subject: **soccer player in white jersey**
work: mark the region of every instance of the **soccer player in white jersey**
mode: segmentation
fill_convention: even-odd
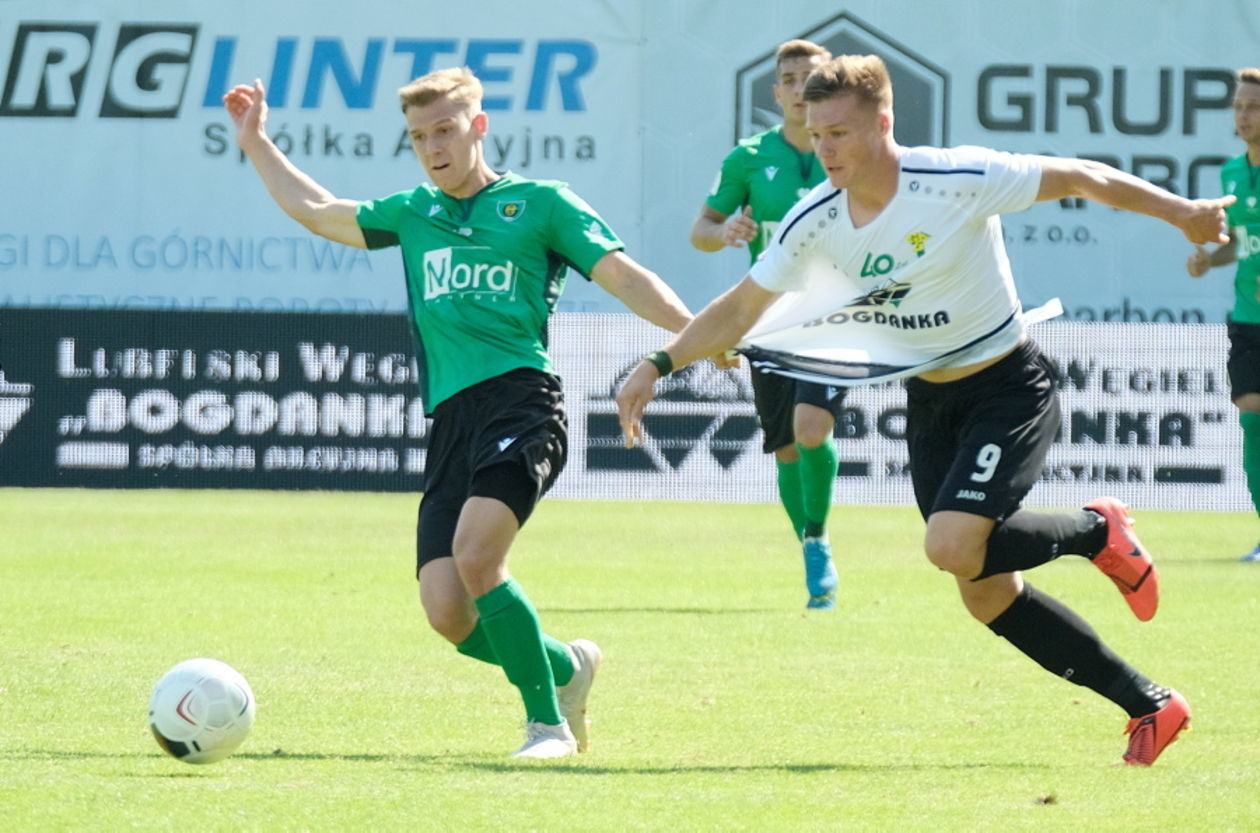
[[[877,56],[839,56],[813,72],[806,83],[807,125],[829,180],[811,191],[783,220],[769,249],[741,282],[711,303],[667,347],[649,356],[630,375],[617,396],[623,433],[628,444],[641,438],[640,420],[660,374],[734,347],[782,293],[802,292],[820,272],[857,289],[849,315],[818,310],[837,342],[891,345],[922,369],[908,381],[907,431],[914,492],[926,523],[925,552],[932,565],[953,574],[967,611],[1046,669],[1109,699],[1128,712],[1126,763],[1149,766],[1189,723],[1190,709],[1182,694],[1151,681],[1112,652],[1080,616],[1025,582],[1021,573],[1064,554],[1083,554],[1113,580],[1140,621],[1153,617],[1158,601],[1158,578],[1149,555],[1132,532],[1128,508],[1114,498],[1098,498],[1078,512],[1047,514],[1020,509],[1021,501],[1035,483],[1060,425],[1056,370],[1025,333],[997,215],[1025,209],[1037,201],[1081,197],[1167,221],[1194,243],[1226,241],[1224,209],[1233,197],[1191,201],[1097,162],[1003,153],[978,147],[949,149],[900,147],[893,138],[892,88],[885,66]],[[894,293],[899,304],[876,316],[871,304]],[[863,269],[878,260],[884,269]]]

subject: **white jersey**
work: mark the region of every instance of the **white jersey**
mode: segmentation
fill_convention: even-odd
[[[826,182],[814,188],[784,217],[770,246],[749,272],[754,281],[768,290],[786,293],[760,318],[742,345],[757,364],[757,347],[772,354],[813,355],[815,375],[849,377],[857,382],[891,378],[938,367],[961,366],[1001,355],[1022,341],[1025,331],[998,215],[1023,210],[1033,204],[1040,185],[1041,169],[1034,157],[969,146],[950,149],[927,147],[901,148],[898,187],[891,202],[868,224],[856,229],[849,216],[847,194]],[[784,372],[772,362],[762,366]]]

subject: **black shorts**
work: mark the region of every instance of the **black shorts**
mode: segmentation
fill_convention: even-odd
[[[753,368],[751,375],[755,407],[759,422],[764,434],[763,451],[769,453],[794,443],[794,412],[796,404],[808,404],[827,410],[838,420],[843,410],[843,404],[847,388],[800,381],[774,373],[764,373]]]
[[[1260,393],[1260,324],[1237,322],[1230,320],[1226,326],[1230,345],[1227,365],[1232,399],[1236,399],[1245,394],[1252,393]]]
[[[539,371],[522,368],[479,383],[442,402],[434,411],[424,477],[424,493],[419,509],[416,544],[417,569],[432,560],[451,556],[455,530],[465,501],[472,496],[491,497],[506,503],[523,526],[537,502],[559,475],[567,458],[567,423],[559,379]]]
[[[1058,372],[1032,341],[1027,341],[1009,355],[988,368],[958,381],[936,384],[916,378],[907,381],[907,437],[913,486],[920,513],[926,518],[934,512],[945,510],[959,511],[1000,520],[1014,512],[1043,471],[1046,454],[1060,431],[1061,413],[1057,395]]]

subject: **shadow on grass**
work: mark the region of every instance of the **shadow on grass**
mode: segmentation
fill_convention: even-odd
[[[620,607],[574,608],[546,606],[539,608],[539,612],[549,614],[575,614],[584,615],[629,614],[633,615],[650,614],[716,615],[774,614],[783,612],[783,608],[766,607],[762,608],[702,607]]]
[[[239,752],[230,756],[230,760],[265,761],[269,760],[330,761],[380,763],[430,764],[478,760],[485,756],[477,754],[459,755],[451,754],[415,755],[352,753],[293,753],[279,750],[271,752]],[[109,761],[176,760],[160,753],[118,753],[59,750],[30,750],[26,751],[0,752],[0,761]],[[188,769],[181,772],[184,777],[220,768],[213,765],[187,764]],[[170,773],[163,773],[160,777],[169,777]]]
[[[491,773],[534,772],[558,775],[596,776],[636,775],[737,774],[765,772],[800,774],[959,771],[990,769],[1000,771],[1049,771],[1056,768],[1047,764],[1023,761],[930,763],[804,763],[715,765],[711,764],[643,766],[589,766],[579,759],[560,761],[518,761],[488,760],[485,754],[442,754],[294,753],[277,750],[271,753],[247,752],[233,755],[229,760],[268,761],[315,761],[377,763],[390,764],[403,768],[437,765]],[[74,761],[170,760],[160,754],[144,753],[107,753],[54,750],[31,750],[24,752],[0,752],[0,760],[23,761]],[[130,773],[134,778],[180,778],[197,777],[226,769],[221,766],[187,765],[187,769],[172,772]]]
[[[564,775],[643,775],[728,774],[735,775],[747,773],[770,772],[798,774],[832,773],[928,772],[964,770],[1047,771],[1055,768],[1045,764],[1022,762],[992,762],[925,764],[904,763],[896,764],[865,764],[845,763],[716,765],[637,766],[629,765],[623,767],[587,766],[578,761],[554,762],[537,761],[505,762],[468,762],[454,764],[462,768],[490,772],[513,772],[530,771]]]

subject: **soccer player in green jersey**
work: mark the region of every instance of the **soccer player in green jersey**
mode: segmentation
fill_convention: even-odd
[[[572,267],[610,292],[641,317],[675,332],[691,319],[685,305],[655,274],[636,263],[599,215],[563,183],[531,180],[490,169],[482,150],[488,126],[480,81],[467,68],[435,71],[401,88],[400,99],[412,147],[432,183],[370,202],[338,198],[293,165],[265,134],[265,91],[260,81],[235,87],[223,97],[241,146],[279,207],[316,234],[359,249],[401,245],[411,314],[418,342],[423,402],[433,420],[417,527],[417,567],[421,602],[430,626],[467,656],[500,666],[525,703],[526,741],[513,758],[563,758],[587,748],[586,700],[602,653],[592,641],[579,639],[567,644],[543,633],[536,610],[507,569],[508,554],[517,533],[566,462],[567,428],[560,385],[547,352],[547,322]]]
[[[1231,241],[1211,251],[1198,246],[1187,262],[1187,270],[1192,277],[1200,277],[1212,267],[1237,262],[1234,284],[1235,300],[1228,322],[1229,351],[1228,366],[1232,400],[1237,407],[1243,432],[1243,466],[1248,487],[1256,511],[1260,515],[1260,67],[1239,70],[1233,104],[1236,132],[1246,145],[1246,152],[1229,160],[1221,170],[1223,193],[1236,195],[1237,201],[1226,209]],[[1260,563],[1260,543],[1240,558],[1245,562]]]
[[[783,114],[783,124],[742,141],[724,158],[719,175],[691,230],[691,243],[700,250],[713,253],[727,247],[747,247],[752,261],[758,258],[788,209],[826,177],[814,154],[805,121],[805,103],[801,95],[808,73],[832,57],[826,48],[805,40],[790,40],[776,50],[776,81],[772,90]],[[751,376],[755,408],[764,434],[763,451],[775,454],[779,495],[797,537],[802,542],[809,609],[835,608],[837,577],[825,528],[839,462],[832,439],[836,420],[842,409],[845,389],[753,371]]]

